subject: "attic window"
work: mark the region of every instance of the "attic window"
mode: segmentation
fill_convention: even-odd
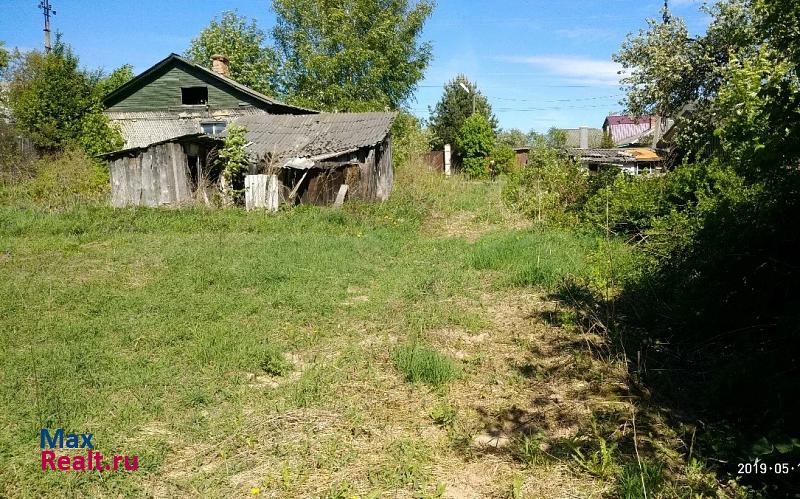
[[[201,123],[201,128],[204,134],[209,135],[217,135],[223,132],[226,127],[226,123],[222,121],[217,122],[207,122]]]
[[[185,87],[181,88],[181,97],[183,105],[204,105],[208,103],[208,88],[204,86],[202,87]]]

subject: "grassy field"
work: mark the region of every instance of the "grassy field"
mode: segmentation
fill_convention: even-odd
[[[272,216],[235,210],[120,210],[89,206],[55,212],[5,205],[0,210],[0,496],[93,495],[328,497],[587,497],[608,495],[647,476],[625,464],[633,449],[614,443],[630,441],[634,412],[623,362],[604,355],[604,337],[580,329],[575,315],[547,293],[567,275],[590,278],[589,256],[599,243],[592,237],[556,231],[536,231],[501,205],[498,185],[399,172],[397,190],[389,203],[328,208],[302,208]],[[41,472],[39,434],[41,427],[93,434],[94,446],[105,454],[138,455],[137,472]],[[653,454],[655,436],[643,434],[641,452]],[[652,466],[655,478],[670,471]]]

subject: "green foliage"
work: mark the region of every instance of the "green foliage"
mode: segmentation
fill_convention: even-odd
[[[495,136],[491,123],[480,113],[476,113],[465,120],[455,139],[456,145],[462,161],[462,171],[471,178],[485,178],[488,174],[487,162],[486,157],[494,150]]]
[[[644,499],[648,497],[659,497],[658,494],[664,483],[664,477],[663,466],[659,463],[648,460],[643,460],[640,467],[639,462],[633,462],[629,463],[622,468],[617,480],[617,496],[626,499]]]
[[[543,445],[546,443],[547,435],[542,432],[532,434],[526,434],[521,436],[514,441],[513,451],[516,458],[522,462],[529,466],[544,465],[552,461],[552,457],[543,450]]]
[[[578,215],[589,189],[588,175],[578,165],[562,155],[558,149],[546,145],[543,140],[538,140],[537,145],[530,150],[527,165],[510,179],[503,192],[504,201],[510,206],[520,211],[538,222],[558,225],[574,223],[578,220]]]
[[[43,54],[35,51],[25,54],[11,72],[8,101],[18,129],[31,139],[36,147],[44,151],[55,152],[77,145],[83,147],[87,153],[93,155],[121,148],[122,141],[119,131],[108,126],[108,122],[102,115],[101,94],[126,77],[130,70],[123,68],[108,78],[103,78],[100,73],[93,74],[80,70],[78,57],[58,37],[51,53]]]
[[[616,145],[610,132],[603,132],[603,134],[600,145],[599,147],[603,149],[612,149],[616,147]]]
[[[8,67],[10,59],[10,55],[8,51],[5,46],[5,42],[0,40],[0,76],[2,75],[4,70]]]
[[[573,458],[576,464],[583,470],[596,477],[603,479],[608,479],[612,477],[617,473],[619,466],[616,461],[615,455],[617,447],[617,443],[608,442],[602,435],[596,434],[595,437],[597,445],[596,449],[589,451],[584,451],[579,448],[574,448]]]
[[[646,176],[617,175],[613,182],[606,187],[600,189],[588,200],[583,208],[583,217],[595,228],[604,232],[608,230],[615,235],[634,235],[642,237],[645,231],[651,228],[654,219],[668,214],[671,208],[666,202],[663,196],[666,181],[666,177]]]
[[[249,161],[245,147],[246,143],[246,128],[236,125],[232,125],[227,128],[223,146],[219,152],[217,161],[222,170],[222,175],[224,180],[226,193],[234,204],[243,204],[245,191],[244,184],[244,178],[249,170]]]
[[[257,367],[262,371],[273,376],[281,376],[286,374],[291,371],[291,365],[284,357],[282,350],[272,345],[267,345],[257,350]]]
[[[107,169],[78,149],[74,148],[61,153],[44,156],[32,163],[26,176],[17,178],[4,195],[13,196],[16,202],[33,203],[51,209],[63,209],[82,204],[104,203],[107,199],[109,188],[109,178]]]
[[[498,144],[505,145],[512,148],[519,147],[523,147],[529,144],[529,135],[516,128],[510,129],[502,129],[497,134],[497,140]]]
[[[429,125],[432,133],[431,144],[433,148],[440,149],[446,144],[455,145],[457,141],[457,137],[465,122],[474,112],[483,116],[488,122],[493,130],[497,128],[497,120],[486,97],[482,95],[475,84],[468,80],[466,76],[460,74],[446,84],[442,97],[431,111]],[[461,85],[467,86],[469,92],[465,91]]]
[[[133,72],[133,66],[129,64],[126,64],[114,70],[107,76],[103,75],[102,73],[97,76],[97,81],[93,89],[95,96],[100,100],[132,79],[135,76]]]
[[[457,366],[452,360],[433,349],[425,347],[415,342],[397,348],[392,356],[395,364],[408,382],[415,383],[421,382],[436,388],[441,387],[459,375],[459,370]]]
[[[490,153],[491,158],[495,163],[496,173],[510,173],[517,170],[516,153],[512,147],[506,144],[498,143],[493,147],[491,154]]]
[[[295,104],[330,111],[356,111],[398,109],[411,97],[417,84],[422,78],[432,55],[431,44],[419,41],[425,22],[432,13],[433,4],[425,0],[413,3],[406,0],[350,0],[346,2],[330,2],[322,0],[272,0],[277,19],[273,34],[279,58],[281,91]]]
[[[80,136],[83,125],[83,116],[92,108],[92,91],[86,76],[78,67],[79,61],[69,47],[57,40],[50,55],[32,51],[26,55],[20,65],[11,76],[9,102],[14,118],[20,130],[29,136],[37,147],[49,151],[62,149]]]
[[[391,134],[392,138],[392,158],[395,166],[400,165],[407,165],[412,161],[418,159],[429,150],[427,131],[423,129],[419,120],[413,115],[404,111],[400,111],[393,122]]]
[[[102,112],[102,107],[98,104],[85,113],[81,121],[80,133],[77,139],[77,144],[81,146],[86,153],[93,156],[108,152],[122,149],[124,145],[124,140],[118,125],[112,125],[107,118]]]
[[[219,17],[215,17],[192,41],[185,54],[187,58],[200,65],[211,68],[213,55],[225,55],[229,60],[232,79],[255,90],[268,95],[274,94],[276,89],[274,80],[277,76],[277,57],[273,49],[266,45],[267,36],[258,26],[255,19],[248,20],[234,11],[225,11]]]
[[[439,403],[431,411],[429,415],[434,423],[439,426],[444,427],[452,426],[455,422],[457,414],[456,409],[450,405],[445,403]]]

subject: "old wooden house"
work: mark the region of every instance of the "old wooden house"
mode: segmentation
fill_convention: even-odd
[[[272,175],[278,180],[280,197],[284,202],[324,204],[333,202],[344,184],[349,199],[386,200],[391,190],[392,178],[390,129],[394,113],[323,113],[288,105],[252,90],[230,79],[226,57],[215,56],[212,71],[174,54],[167,57],[105,98],[106,116],[120,129],[125,140],[124,149],[104,154],[110,165],[113,206],[143,205],[147,206],[178,205],[210,200],[219,184],[219,167],[215,164],[216,153],[222,145],[228,126],[234,122],[247,129],[247,152],[251,162],[250,173]]]

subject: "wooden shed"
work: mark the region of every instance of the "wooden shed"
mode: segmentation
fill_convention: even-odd
[[[291,203],[328,204],[333,202],[341,186],[347,184],[347,198],[367,201],[388,199],[393,185],[392,154],[390,129],[396,113],[373,112],[369,113],[323,113],[299,116],[251,115],[235,120],[236,124],[245,128],[252,173],[266,173],[278,170],[286,201]]]
[[[244,116],[233,121],[246,129],[247,151],[250,163],[249,174],[276,175],[279,182],[280,202],[292,204],[333,204],[342,186],[347,185],[347,198],[367,201],[388,199],[393,185],[392,159],[390,129],[395,113],[321,113],[313,115],[273,115],[263,114]],[[132,206],[178,206],[202,199],[207,201],[213,196],[207,190],[219,187],[219,170],[212,161],[224,140],[224,132],[218,135],[192,133],[145,145],[105,154],[110,163],[112,202],[115,207]]]

